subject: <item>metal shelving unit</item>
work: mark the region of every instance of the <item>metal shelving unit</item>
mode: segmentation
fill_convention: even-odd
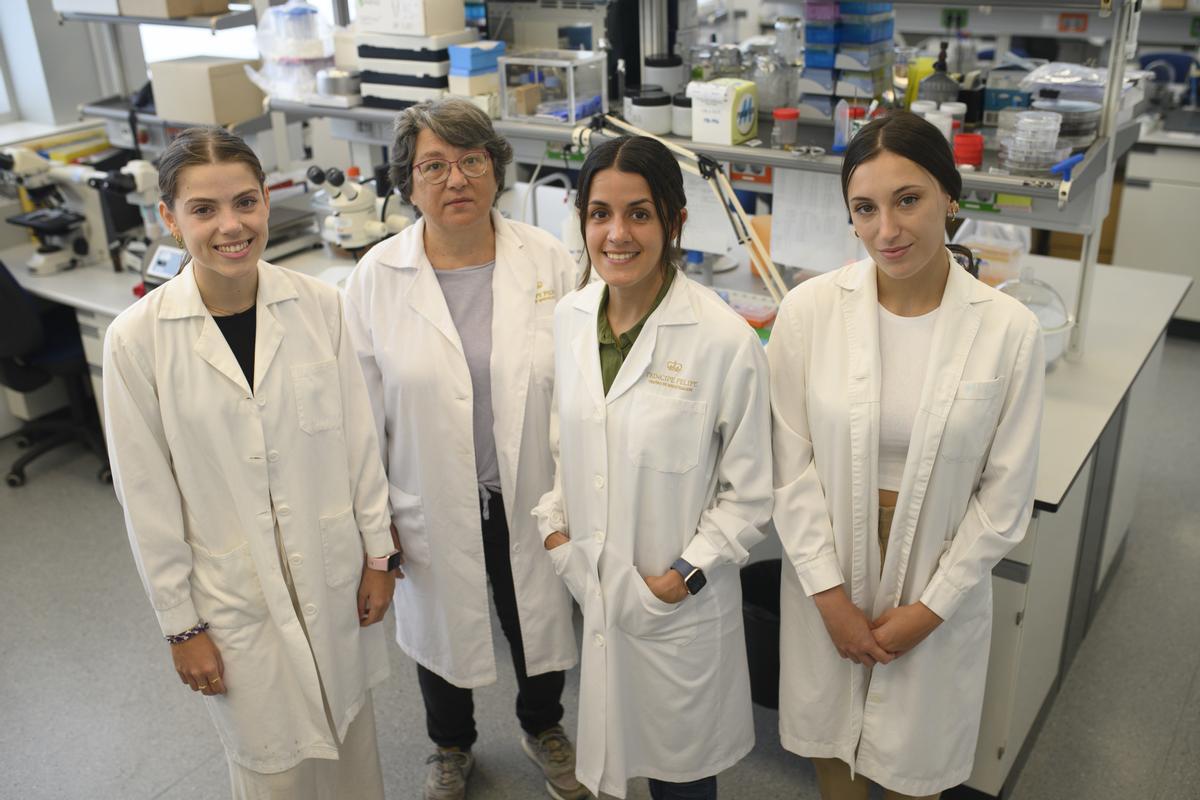
[[[1038,11],[1005,5],[968,6],[968,18],[962,30],[974,36],[1024,36],[1053,37],[1059,39],[1109,39],[1112,35],[1115,22],[1114,16],[1101,14],[1095,2],[1089,10],[1063,8],[1055,2]],[[1192,46],[1200,42],[1190,31],[1191,19],[1200,17],[1200,12],[1178,11],[1143,11],[1139,27],[1139,41],[1150,44]],[[936,36],[953,36],[957,30],[944,24],[943,7],[907,0],[895,4],[898,30],[908,34]],[[956,4],[951,0],[944,5],[961,7],[968,4]]]
[[[214,34],[218,31],[253,25],[257,22],[254,6],[247,4],[231,4],[229,12],[219,15],[166,19],[160,18],[101,14],[78,12],[64,12],[59,14],[60,21],[68,21],[113,24],[139,24],[162,25],[208,29]]]

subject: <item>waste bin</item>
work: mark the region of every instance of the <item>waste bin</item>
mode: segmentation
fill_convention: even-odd
[[[768,559],[747,565],[740,572],[743,601],[743,611],[752,700],[755,704],[774,709],[778,708],[779,662],[781,559]]]

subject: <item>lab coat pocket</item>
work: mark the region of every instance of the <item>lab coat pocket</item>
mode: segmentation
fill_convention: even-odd
[[[965,381],[960,383],[949,411],[943,433],[940,454],[947,461],[968,462],[977,460],[983,453],[995,431],[999,413],[1002,378],[982,381]]]
[[[689,597],[678,603],[673,604],[662,601],[652,593],[641,575],[632,566],[624,576],[629,585],[625,586],[623,607],[618,611],[617,625],[628,634],[647,641],[660,641],[682,646],[694,640],[700,630],[692,605],[695,598]]]
[[[357,580],[361,577],[363,566],[364,552],[360,533],[351,508],[332,517],[323,517],[319,521],[324,559],[326,583],[331,588],[339,588]]]
[[[638,391],[633,399],[629,429],[628,454],[636,466],[669,473],[686,473],[698,465],[707,412],[707,402],[688,400],[648,391]]]
[[[336,359],[322,362],[292,366],[291,370],[300,429],[309,434],[339,429],[342,423],[341,388]]]
[[[227,553],[214,554],[192,542],[193,560],[191,583],[193,603],[200,618],[215,628],[232,629],[255,623],[266,618],[268,611],[259,577],[247,542]]]
[[[406,564],[428,567],[431,563],[431,552],[426,530],[426,523],[421,498],[417,495],[410,494],[389,483],[389,496],[392,513],[392,521],[397,529]]]

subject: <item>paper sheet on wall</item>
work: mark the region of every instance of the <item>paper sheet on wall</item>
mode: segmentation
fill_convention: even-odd
[[[682,247],[686,249],[722,255],[728,252],[735,240],[727,215],[712,190],[703,178],[684,171],[684,188],[687,199],[688,218],[682,233]]]
[[[787,169],[775,169],[774,174],[770,254],[775,263],[817,272],[829,272],[857,259],[858,247],[852,233],[841,192],[839,175]]]

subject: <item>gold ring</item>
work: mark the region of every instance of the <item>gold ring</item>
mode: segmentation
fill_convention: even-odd
[[[197,688],[201,690],[205,689],[209,687],[209,684],[205,683],[206,684],[199,684]]]
[[[209,679],[210,684],[218,682],[222,680],[221,676],[216,676]]]

